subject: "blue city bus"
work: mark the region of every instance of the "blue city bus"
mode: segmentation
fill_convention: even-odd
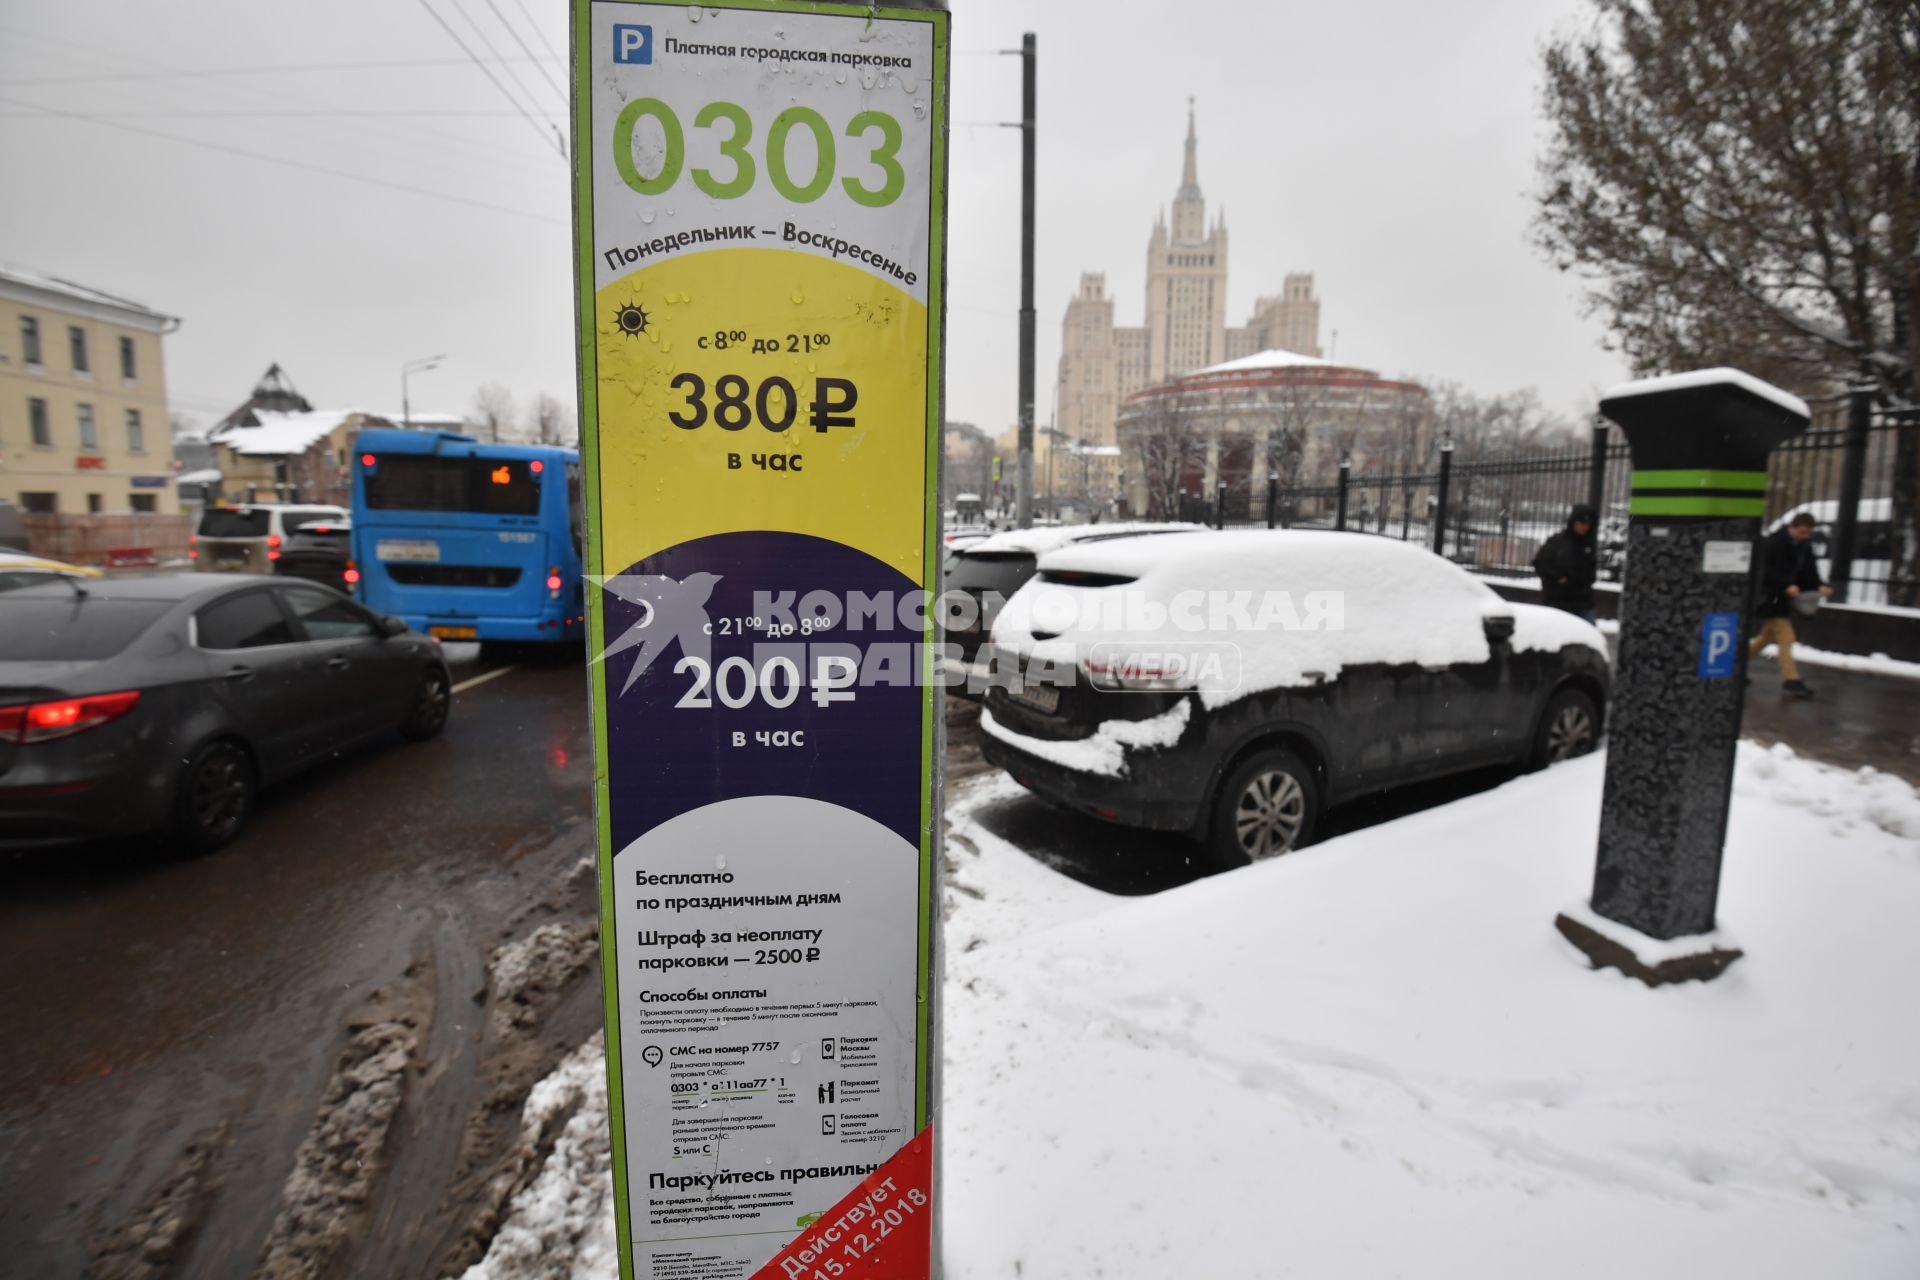
[[[484,443],[456,433],[370,429],[355,438],[352,494],[352,559],[347,576],[357,597],[372,609],[401,617],[416,629],[444,639],[579,644],[585,634],[582,544],[582,493],[578,453],[557,447]]]

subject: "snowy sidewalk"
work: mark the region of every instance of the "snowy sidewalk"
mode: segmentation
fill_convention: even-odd
[[[995,773],[958,787],[952,808],[945,1044],[945,1250],[951,1279],[1474,1275],[1495,1278],[1920,1276],[1920,1029],[1909,988],[1920,957],[1920,795],[1886,775],[1847,773],[1748,744],[1741,748],[1720,915],[1749,954],[1718,982],[1650,991],[1612,972],[1593,972],[1551,927],[1557,909],[1583,896],[1591,873],[1603,760],[1591,757],[1262,865],[1140,899],[1111,898],[1054,874],[968,816],[1015,784]],[[592,1084],[593,1045],[538,1098],[542,1124],[562,1096],[580,1102],[552,1168],[515,1202],[508,1231],[474,1277],[611,1277],[603,1091]]]

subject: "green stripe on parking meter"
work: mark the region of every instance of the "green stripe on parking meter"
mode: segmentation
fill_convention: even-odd
[[[1630,516],[1760,517],[1765,513],[1765,497],[1750,498],[1698,495],[1636,496],[1630,498]]]
[[[1764,471],[1676,469],[1672,470],[1634,470],[1631,475],[1631,486],[1636,490],[1728,490],[1764,493],[1768,474]]]

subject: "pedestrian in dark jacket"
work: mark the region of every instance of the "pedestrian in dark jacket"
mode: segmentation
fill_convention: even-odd
[[[1812,515],[1803,511],[1762,541],[1761,583],[1755,613],[1763,622],[1750,644],[1750,660],[1770,643],[1777,645],[1783,692],[1794,697],[1811,698],[1814,693],[1800,678],[1792,653],[1796,638],[1792,617],[1803,594],[1816,591],[1823,598],[1833,591],[1821,578],[1810,540],[1816,522]]]
[[[1596,621],[1593,585],[1597,575],[1597,566],[1594,507],[1580,503],[1572,508],[1565,528],[1551,536],[1536,555],[1533,565],[1540,578],[1543,603],[1577,615],[1590,622]]]

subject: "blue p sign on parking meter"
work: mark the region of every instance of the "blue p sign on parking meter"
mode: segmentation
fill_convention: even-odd
[[[1697,675],[1703,679],[1725,679],[1734,676],[1736,667],[1735,651],[1739,630],[1739,613],[1730,611],[1707,613],[1703,620]]]

